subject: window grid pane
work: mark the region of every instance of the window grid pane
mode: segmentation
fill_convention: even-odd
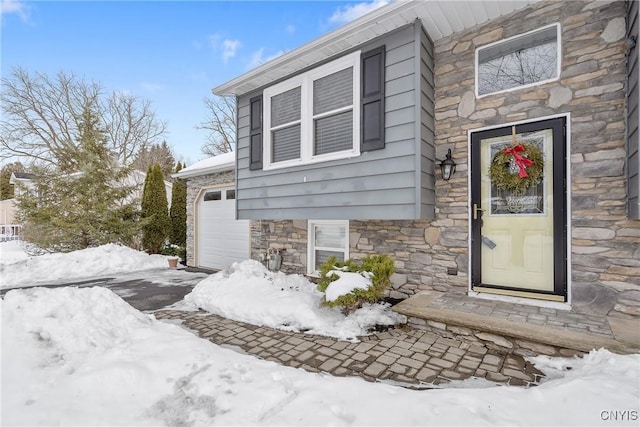
[[[347,111],[338,114],[314,120],[314,155],[318,155],[341,151],[353,149],[353,111]]]
[[[293,126],[272,131],[272,161],[277,162],[300,158],[300,151],[301,147],[300,142],[301,135],[300,137],[301,127],[299,124]]]
[[[336,257],[337,261],[344,261],[344,252],[338,252],[322,250],[315,250],[315,268],[318,269],[324,263],[332,256]]]
[[[297,87],[293,89],[271,97],[271,127],[274,127],[299,120],[301,117],[301,87]]]
[[[319,224],[315,226],[315,245],[316,247],[344,249],[345,245],[346,230],[344,226],[328,224]]]
[[[340,71],[314,81],[313,84],[313,114],[316,115],[352,105],[353,103],[353,67],[348,68]]]

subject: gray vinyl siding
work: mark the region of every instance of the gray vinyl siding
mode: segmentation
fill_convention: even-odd
[[[638,121],[640,113],[638,104],[639,98],[639,91],[638,80],[639,76],[638,51],[640,48],[637,44],[634,48],[630,49],[627,60],[627,71],[628,75],[627,86],[627,152],[628,158],[627,162],[628,178],[628,214],[630,219],[640,219],[640,161]],[[636,43],[640,43],[638,39],[638,25],[639,27],[638,5],[637,1],[627,2],[627,39],[635,37]]]
[[[420,161],[415,171],[420,174],[420,207],[419,218],[430,219],[435,218],[435,132],[434,108],[435,101],[433,72],[434,68],[433,43],[422,25],[416,25],[417,35],[415,40],[420,40],[419,49],[420,60],[418,64],[419,80],[417,85],[420,89],[420,101],[419,116],[417,121],[420,131],[419,147]]]
[[[431,69],[423,75],[419,75],[421,68],[420,52],[433,50],[431,41],[422,46],[420,37],[416,45],[416,26],[422,31],[421,23],[417,22],[358,47],[363,53],[382,45],[386,45],[385,73],[385,149],[363,152],[359,157],[266,171],[249,169],[249,99],[260,94],[263,89],[238,97],[237,192],[237,215],[239,219],[413,219],[432,218],[434,201],[432,170],[425,174],[416,171],[416,167],[433,167],[426,158],[433,149],[433,124],[431,118],[428,131],[424,131],[415,120],[425,114],[433,116],[433,94],[432,83],[415,85],[432,73],[433,59],[423,59]],[[415,101],[430,96],[431,105],[423,111]],[[415,87],[421,87],[426,94],[420,95]],[[431,145],[424,150],[423,145]]]

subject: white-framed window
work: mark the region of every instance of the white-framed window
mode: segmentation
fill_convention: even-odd
[[[318,273],[320,265],[327,261],[331,256],[335,256],[338,261],[343,261],[349,258],[349,220],[308,220],[308,255],[307,272],[312,275]]]
[[[561,62],[561,37],[560,24],[556,23],[539,29],[496,42],[476,49],[476,93],[477,97],[495,93],[509,91],[557,80],[560,76]]]
[[[360,50],[265,89],[263,93],[264,122],[265,130],[263,140],[263,161],[265,170],[359,156],[360,149]]]

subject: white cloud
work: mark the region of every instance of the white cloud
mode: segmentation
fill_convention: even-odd
[[[329,19],[330,24],[342,25],[352,21],[389,3],[389,0],[374,0],[371,2],[363,2],[338,8]]]
[[[296,31],[296,27],[292,24],[288,24],[285,28],[285,30],[288,34],[292,34]]]
[[[20,17],[23,22],[28,22],[31,10],[31,6],[22,1],[12,0],[0,0],[0,16],[4,16],[10,14],[16,14]]]
[[[216,53],[222,52],[222,59],[225,64],[227,64],[230,58],[235,57],[237,52],[240,47],[242,47],[242,43],[239,40],[224,38],[221,34],[218,33],[207,36],[207,40],[209,45],[213,52]],[[198,47],[195,44],[194,47]]]
[[[250,58],[248,63],[247,68],[250,69],[257,67],[267,62],[280,56],[286,52],[286,50],[280,50],[273,54],[268,56],[264,57],[264,48],[260,48],[252,54]]]
[[[230,58],[233,58],[236,54],[237,50],[242,46],[241,42],[238,40],[234,40],[226,39],[222,41],[223,55],[222,53],[223,62],[226,64]]]

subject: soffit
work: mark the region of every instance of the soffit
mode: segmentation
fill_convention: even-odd
[[[326,59],[347,51],[370,40],[420,19],[427,32],[433,41],[470,28],[527,6],[541,0],[410,0],[393,2],[333,31],[272,60],[213,89],[214,94],[224,96],[244,94],[271,83]]]

